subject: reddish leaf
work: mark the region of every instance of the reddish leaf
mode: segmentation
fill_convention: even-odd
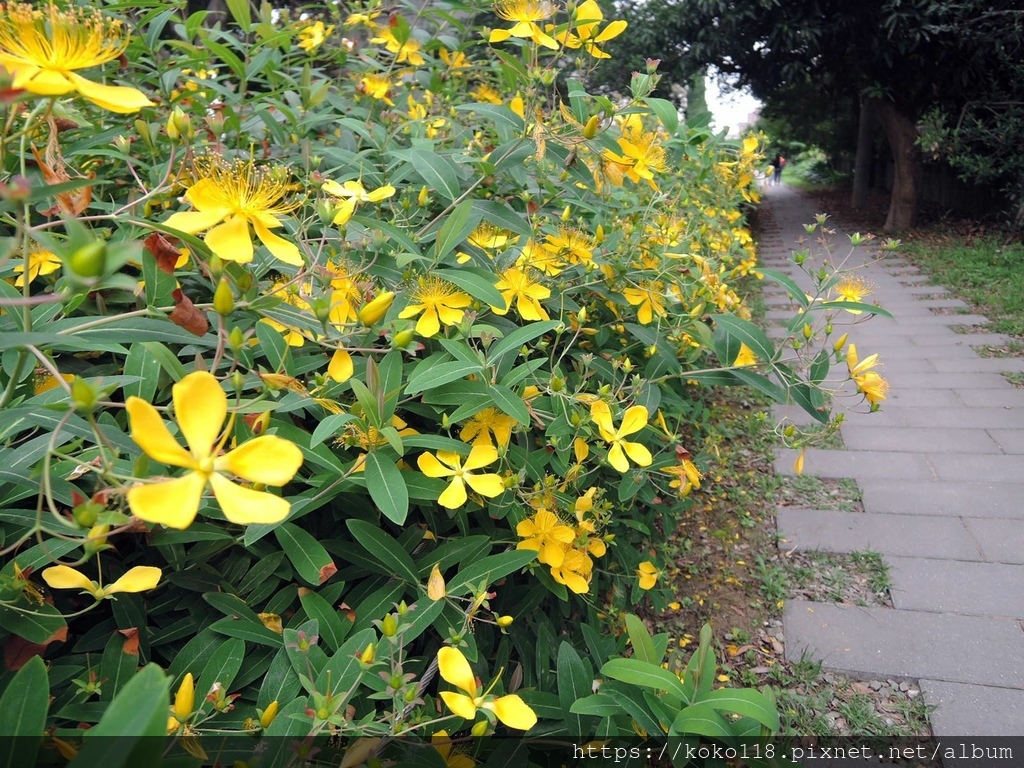
[[[323,584],[339,571],[333,561],[321,567],[319,571],[319,584]]]
[[[193,302],[179,289],[175,289],[172,294],[176,306],[168,316],[171,321],[195,335],[202,336],[209,331],[209,323],[204,314],[194,306]]]
[[[126,639],[121,651],[128,655],[139,656],[139,634],[137,628],[131,626],[130,628],[118,630]]]
[[[54,642],[66,642],[68,631],[66,624],[58,630],[45,642],[41,644],[32,643],[16,635],[10,635],[4,645],[3,655],[5,668],[12,672],[19,670],[33,657],[44,653],[48,645]]]
[[[165,273],[173,275],[176,263],[181,256],[179,249],[171,243],[167,237],[160,233],[155,232],[144,240],[144,247],[149,251],[156,261],[159,269]]]

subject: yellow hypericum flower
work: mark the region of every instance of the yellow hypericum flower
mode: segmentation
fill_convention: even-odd
[[[380,15],[380,11],[372,11],[367,13],[353,13],[348,16],[343,23],[347,26],[365,25],[366,26],[376,26],[375,19]]]
[[[187,673],[184,677],[175,694],[174,701],[172,707],[172,715],[179,721],[185,721],[193,714],[195,706],[195,698],[194,679],[192,673]]]
[[[410,36],[404,43],[400,43],[389,26],[378,28],[378,37],[371,38],[370,42],[376,44],[384,44],[389,53],[396,54],[396,63],[406,63],[412,66],[419,66],[424,64],[425,60],[420,52],[420,45],[418,41]]]
[[[860,362],[855,345],[850,343],[847,354],[847,362],[850,375],[859,390],[872,406],[885,399],[890,384],[881,375],[872,369],[879,364],[877,352]]]
[[[555,581],[566,586],[576,594],[584,594],[589,591],[592,574],[593,562],[587,554],[577,549],[571,548],[566,551],[561,564],[551,568],[551,574]]]
[[[559,251],[546,245],[541,245],[531,240],[527,240],[522,253],[516,261],[516,267],[529,267],[545,274],[553,276],[559,274],[565,267],[565,262],[559,255]]]
[[[490,250],[503,248],[509,243],[511,236],[507,231],[487,222],[481,222],[467,238],[468,242],[484,250]]]
[[[856,275],[849,275],[844,277],[834,286],[838,296],[837,300],[862,303],[865,297],[874,292],[874,286],[870,283]],[[862,310],[846,309],[850,314],[857,315],[862,314]]]
[[[425,337],[431,337],[438,333],[442,324],[447,326],[456,325],[461,322],[464,315],[464,309],[472,303],[469,295],[460,291],[453,285],[439,278],[431,276],[421,279],[416,287],[411,291],[412,301],[399,315],[399,319],[407,319],[422,313],[415,326],[416,332]]]
[[[126,406],[130,419],[131,437],[147,455],[158,462],[190,470],[180,477],[136,485],[128,491],[127,497],[132,513],[140,519],[181,529],[187,528],[196,517],[203,491],[209,484],[226,518],[237,524],[276,523],[287,517],[291,506],[285,499],[236,484],[227,475],[234,475],[250,482],[281,487],[291,481],[303,462],[303,455],[296,444],[273,435],[262,435],[246,442],[224,455],[217,455],[232,431],[227,430],[217,442],[227,415],[227,397],[216,378],[208,372],[197,371],[187,375],[171,389],[177,423],[190,449],[186,452],[172,436],[156,409],[141,398],[129,396]]]
[[[304,27],[300,32],[298,46],[308,53],[311,53],[324,43],[328,36],[334,31],[334,25],[326,26],[323,21],[319,20]]]
[[[444,63],[448,74],[458,76],[462,74],[459,70],[467,69],[471,67],[472,63],[464,53],[460,51],[449,52],[446,48],[441,47],[439,51],[439,56]]]
[[[516,529],[517,535],[524,539],[517,544],[517,549],[525,549],[537,551],[540,562],[553,567],[561,566],[569,546],[576,538],[576,532],[570,527],[561,522],[555,514],[546,509],[540,509],[533,516],[518,523]]]
[[[61,259],[51,251],[45,250],[32,250],[29,254],[29,262],[28,277],[30,283],[38,277],[50,274],[60,269],[62,265]],[[25,280],[25,267],[23,262],[14,267],[14,272],[19,275],[15,282],[15,286],[20,287],[24,286]]]
[[[650,590],[656,585],[660,572],[651,562],[646,561],[639,564],[636,573],[639,580],[639,587],[644,590]]]
[[[685,452],[680,464],[662,469],[661,471],[675,478],[669,484],[671,488],[678,489],[679,497],[686,497],[692,489],[700,489],[703,476],[692,460],[687,458],[690,454]]]
[[[661,283],[644,281],[639,286],[624,289],[622,293],[625,299],[633,306],[638,306],[637,317],[640,323],[645,325],[651,323],[655,314],[659,317],[663,317],[667,314],[664,303],[665,298],[664,287]]]
[[[454,452],[439,450],[435,456],[429,453],[422,453],[418,458],[417,463],[422,473],[432,478],[451,477],[451,482],[438,499],[439,504],[449,509],[455,509],[465,504],[468,498],[465,486],[468,484],[471,489],[483,496],[493,497],[500,495],[505,489],[501,476],[494,473],[475,474],[471,471],[479,469],[496,461],[498,457],[496,449],[491,446],[479,444],[473,446],[464,464],[461,456]]]
[[[611,445],[608,454],[608,462],[621,473],[627,472],[629,467],[627,456],[640,466],[647,466],[652,463],[653,457],[647,448],[639,443],[626,441],[624,437],[642,430],[648,424],[648,412],[645,406],[633,406],[624,413],[620,427],[616,430],[613,424],[609,405],[604,400],[597,400],[591,404],[591,418],[597,425],[602,438]]]
[[[282,168],[265,169],[256,168],[252,160],[229,162],[215,155],[205,155],[195,162],[196,179],[183,196],[197,210],[175,213],[163,224],[191,235],[209,229],[203,239],[213,253],[223,260],[244,263],[252,261],[254,251],[249,228],[250,224],[257,236],[276,258],[291,265],[302,266],[303,260],[297,247],[270,231],[283,225],[278,217],[289,214],[295,206],[281,201],[289,189],[286,171]]]
[[[464,424],[459,436],[463,441],[490,446],[504,447],[509,444],[512,432],[517,422],[514,418],[493,407],[488,407],[477,413]],[[492,434],[495,441],[490,440]]]
[[[282,299],[284,303],[304,313],[311,313],[312,309],[306,298],[309,294],[310,286],[301,289],[288,281],[283,279],[276,281],[267,294]],[[266,317],[259,319],[281,333],[289,346],[300,347],[304,345],[306,338],[311,336],[309,331],[293,326],[286,325],[273,318]]]
[[[575,264],[590,264],[593,260],[593,250],[596,244],[594,238],[574,227],[561,227],[557,234],[545,236],[546,243],[544,247],[551,251],[559,257]]]
[[[446,731],[441,729],[431,736],[431,745],[438,753],[447,768],[474,768],[476,762],[473,758],[459,750],[454,744]]]
[[[528,269],[522,269],[518,267],[511,267],[503,272],[495,286],[506,302],[506,306],[502,308],[492,306],[491,308],[496,314],[505,315],[511,309],[513,301],[522,320],[533,321],[550,320],[550,317],[539,301],[549,298],[551,294],[551,290],[537,281]]]
[[[440,692],[440,696],[451,711],[458,716],[469,721],[474,720],[479,709],[492,714],[500,721],[511,728],[527,731],[536,724],[537,718],[532,709],[524,703],[518,695],[513,694],[497,697],[490,695],[490,688],[482,693],[467,659],[459,649],[446,646],[439,649],[437,657],[439,674],[448,683],[455,686],[465,693],[446,691]]]
[[[738,367],[744,367],[756,364],[757,360],[756,354],[745,344],[741,342],[741,346],[733,363],[733,366]]]
[[[389,97],[389,92],[392,84],[390,79],[386,75],[378,74],[367,74],[360,78],[358,85],[358,90],[376,100],[382,101],[389,106],[394,106],[394,102]]]
[[[162,575],[160,568],[149,566],[135,566],[110,585],[103,587],[80,572],[68,566],[58,565],[44,569],[41,576],[48,586],[54,589],[79,589],[94,596],[97,601],[107,598],[117,593],[135,593],[149,590],[156,587]]]
[[[361,302],[363,297],[363,291],[350,272],[347,266],[343,264],[336,265],[332,262],[328,262],[326,269],[330,278],[332,291],[331,300],[330,322],[337,324],[354,323],[357,319],[358,306]]]
[[[504,103],[501,93],[496,89],[485,83],[481,83],[474,89],[470,91],[470,95],[474,97],[477,101],[485,103],[498,104]]]
[[[582,47],[594,58],[603,59],[612,58],[609,54],[599,48],[599,44],[615,38],[627,28],[627,22],[620,20],[611,22],[602,30],[597,29],[604,18],[603,13],[595,0],[585,0],[576,9],[573,15],[573,29],[557,35],[557,39],[569,48],[576,49]]]
[[[154,104],[142,93],[134,88],[99,84],[76,74],[77,70],[89,69],[119,58],[128,46],[128,31],[122,21],[110,18],[97,10],[83,7],[61,8],[51,2],[38,9],[27,3],[5,3],[0,10],[0,65],[14,77],[11,87],[42,96],[60,96],[76,92],[104,109],[120,113],[129,113]]]
[[[325,193],[338,199],[338,208],[333,220],[334,224],[339,225],[347,223],[354,213],[357,203],[364,202],[377,203],[393,196],[396,191],[394,187],[387,184],[368,193],[360,181],[350,180],[342,184],[332,181],[324,182],[322,189]]]
[[[555,4],[549,0],[494,0],[494,14],[503,20],[515,22],[510,29],[493,29],[487,42],[500,43],[512,37],[518,37],[527,40],[533,40],[547,48],[558,50],[558,44],[553,37],[542,30],[537,22],[549,19],[555,14]]]

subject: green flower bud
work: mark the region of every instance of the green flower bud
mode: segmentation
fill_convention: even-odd
[[[216,312],[224,317],[230,315],[234,308],[234,296],[229,281],[222,277],[218,283],[213,299],[213,307]]]

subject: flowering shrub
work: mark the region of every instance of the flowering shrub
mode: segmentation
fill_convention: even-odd
[[[697,452],[706,425],[694,388],[704,384],[750,383],[828,422],[817,380],[782,364],[780,350],[751,322],[736,281],[755,272],[755,252],[741,208],[755,201],[756,136],[731,144],[680,122],[674,105],[651,95],[657,83],[656,64],[634,75],[631,95],[614,98],[586,93],[589,62],[608,55],[600,46],[625,30],[589,0],[569,10],[547,0],[498,0],[488,29],[435,5],[298,18],[229,1],[233,19],[221,28],[165,4],[112,4],[107,10],[0,5],[4,116],[0,213],[5,239],[0,281],[0,630],[8,670],[0,718],[20,712],[17,733],[40,738],[66,756],[104,749],[86,734],[166,736],[200,760],[221,761],[232,755],[203,735],[240,735],[240,759],[285,766],[325,747],[324,736],[341,736],[342,765],[355,766],[413,741],[429,746],[402,760],[456,764],[449,739],[527,730],[532,735],[583,740],[642,732],[737,737],[779,727],[770,692],[713,690],[714,660],[706,634],[686,672],[663,669],[667,637],[652,637],[628,610],[648,594],[658,606],[667,603],[655,542],[701,483]],[[849,372],[872,403],[885,396],[872,359],[849,350]],[[104,761],[157,765],[166,746],[160,738]],[[527,747],[516,742],[463,747],[477,754]],[[40,739],[18,742],[29,765]]]

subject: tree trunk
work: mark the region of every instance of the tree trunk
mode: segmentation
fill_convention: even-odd
[[[872,106],[884,129],[894,159],[895,171],[888,215],[884,227],[885,231],[898,231],[911,228],[916,225],[919,190],[921,182],[922,166],[920,155],[916,145],[917,133],[914,121],[891,101],[884,99],[871,99]]]
[[[860,105],[853,187],[851,204],[854,209],[862,208],[866,205],[870,179],[873,156],[873,138],[874,118],[871,100],[865,97],[861,99]]]

